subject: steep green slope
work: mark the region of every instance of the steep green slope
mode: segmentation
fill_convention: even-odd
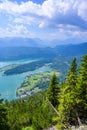
[[[53,117],[57,116],[55,114],[55,113],[50,106],[46,100],[46,94],[45,92],[41,92],[39,93],[34,95],[24,100],[20,100],[9,102],[11,103],[6,102],[6,106],[8,107],[8,123],[10,127],[11,130],[22,130],[22,129],[27,127],[27,126],[32,129],[35,130],[40,130],[46,128],[47,128],[52,125],[54,121],[53,122]]]

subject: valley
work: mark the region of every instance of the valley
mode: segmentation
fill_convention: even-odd
[[[24,0],[0,0],[0,130],[87,130],[87,0]]]
[[[1,97],[6,99],[10,101],[14,99],[17,99],[16,92],[18,92],[18,88],[22,87],[21,86],[21,84],[24,85],[23,83],[26,81],[26,77],[29,77],[31,74],[33,79],[34,75],[37,75],[37,81],[40,77],[38,75],[42,76],[43,74],[43,73],[47,72],[56,71],[60,73],[59,78],[59,80],[64,81],[66,76],[72,60],[75,56],[77,59],[78,65],[79,65],[81,58],[83,54],[86,54],[87,45],[85,42],[84,44],[72,45],[66,45],[56,46],[55,48],[45,47],[47,48],[29,47],[13,47],[15,48],[10,47],[0,48],[0,91]],[[36,91],[33,93],[39,92],[37,91],[42,90],[45,88],[43,84],[41,88],[42,89],[35,89],[36,86],[31,87],[33,85],[29,86],[34,89]],[[24,91],[24,86],[23,87],[23,93]],[[37,82],[37,83],[39,86],[39,82]],[[28,88],[28,86],[25,87],[26,88]],[[36,83],[35,81],[33,82]],[[18,94],[21,95],[23,94]]]
[[[20,64],[18,63],[22,64],[20,65],[32,62],[34,62],[38,59],[32,59],[34,60],[28,59],[25,60],[9,61],[10,62],[6,61],[8,62],[4,61],[6,62],[0,62],[0,67],[1,65],[0,70],[0,95],[1,95],[0,97],[8,100],[9,101],[16,99],[17,99],[16,95],[16,91],[17,89],[21,84],[24,80],[26,76],[33,74],[42,73],[46,71],[52,71],[50,70],[52,69],[47,66],[39,67],[39,68],[32,71],[28,71],[24,73],[11,75],[4,75],[4,71],[7,70],[9,70],[10,67],[12,69],[14,63],[16,66]]]

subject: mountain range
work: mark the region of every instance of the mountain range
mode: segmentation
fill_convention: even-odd
[[[51,41],[47,40],[42,40],[38,38],[25,38],[17,37],[19,38],[15,37],[8,37],[4,38],[0,38],[0,47],[56,47],[58,45],[75,44],[82,43],[83,40],[81,41],[82,40],[78,41],[80,40],[73,38],[75,39],[71,38],[66,40],[62,40],[62,41],[58,39],[50,40]]]
[[[78,44],[64,44],[64,45],[60,43],[61,44],[57,44],[57,40],[51,41],[52,42],[51,45],[53,44],[54,45],[54,44],[57,46],[52,47],[54,46],[49,47],[46,46],[46,42],[43,41],[39,39],[25,38],[0,38],[0,61],[5,60],[13,60],[29,58],[53,58],[59,56],[80,56],[84,54],[87,54],[87,42]]]

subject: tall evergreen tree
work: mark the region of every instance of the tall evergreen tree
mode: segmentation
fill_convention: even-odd
[[[60,87],[55,73],[54,73],[50,81],[50,84],[47,91],[47,97],[50,102],[51,102],[54,107],[56,107],[58,104],[58,95],[60,91]]]
[[[78,84],[77,88],[78,86],[78,90],[79,102],[79,106],[78,104],[79,108],[79,112],[80,118],[83,120],[81,121],[85,123],[85,120],[87,120],[87,55],[84,55],[81,61],[81,65],[79,71]]]
[[[70,87],[68,88],[72,87],[71,88],[75,86],[76,86],[77,80],[77,67],[76,58],[74,58],[71,64],[71,66],[69,70],[68,75],[66,79],[66,84]]]
[[[59,100],[60,103],[58,109],[59,115],[58,124],[58,128],[61,130],[68,127],[70,123],[71,124],[75,124],[73,123],[77,122],[76,116],[75,112],[76,114],[76,107],[75,109],[76,105],[76,100],[77,92],[76,88],[77,78],[77,69],[76,58],[73,59],[75,60],[73,60],[71,65],[67,76],[66,79],[65,83],[62,89],[61,88],[61,92]]]

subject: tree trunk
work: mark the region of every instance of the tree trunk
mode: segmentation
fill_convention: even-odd
[[[83,125],[82,124],[81,120],[77,112],[75,112],[77,119],[79,126]]]

